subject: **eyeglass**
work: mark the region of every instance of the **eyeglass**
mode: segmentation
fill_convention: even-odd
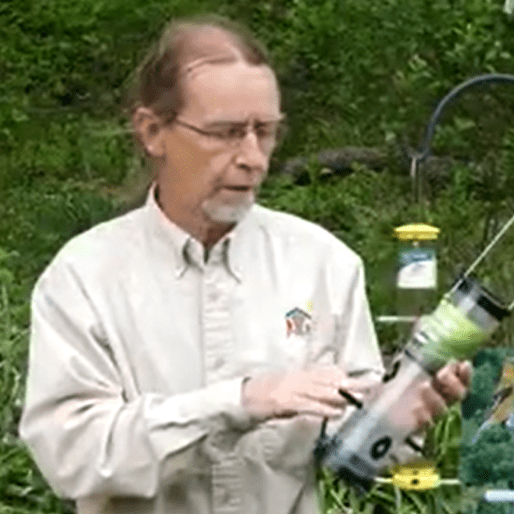
[[[213,123],[211,128],[206,129],[195,126],[176,117],[173,122],[185,127],[205,137],[209,144],[215,147],[229,147],[234,148],[239,146],[251,130],[256,136],[261,150],[266,153],[272,151],[283,135],[285,128],[285,120],[282,116],[280,119],[247,121],[242,122],[226,121]]]

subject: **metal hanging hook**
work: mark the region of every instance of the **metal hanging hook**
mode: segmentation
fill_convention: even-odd
[[[435,131],[435,129],[447,106],[460,96],[464,91],[470,88],[481,85],[498,83],[503,84],[507,83],[514,84],[514,75],[493,73],[476,76],[454,87],[438,104],[432,114],[427,126],[422,144],[420,149],[412,154],[411,167],[410,173],[413,183],[413,193],[414,201],[420,205],[421,213],[423,215],[422,188],[422,174],[419,168],[419,164],[426,160],[430,153],[430,147]]]
[[[426,129],[424,139],[420,149],[415,156],[418,162],[424,161],[428,156],[430,152],[430,145],[434,135],[435,129],[446,107],[456,99],[464,91],[472,87],[492,83],[509,83],[514,84],[514,75],[506,74],[498,74],[495,73],[476,76],[460,84],[453,89],[439,102],[430,119]]]
[[[496,83],[503,84],[509,83],[514,85],[514,75],[506,74],[497,74],[493,73],[476,76],[460,84],[453,89],[439,102],[430,119],[426,129],[424,138],[420,150],[412,156],[411,169],[411,177],[413,181],[413,189],[415,201],[420,204],[422,210],[421,186],[422,182],[421,175],[418,164],[426,159],[430,153],[430,147],[435,131],[435,129],[446,107],[458,97],[466,90],[472,87],[477,86]],[[458,288],[460,283],[471,273],[486,256],[504,235],[514,222],[514,214],[496,235],[493,239],[464,273],[462,277],[453,287],[448,294],[452,293]],[[514,309],[514,299],[507,309],[509,310]]]

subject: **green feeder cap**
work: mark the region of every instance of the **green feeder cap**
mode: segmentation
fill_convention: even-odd
[[[398,227],[394,229],[394,236],[403,241],[407,241],[436,240],[440,232],[440,229],[426,224],[409,224]]]

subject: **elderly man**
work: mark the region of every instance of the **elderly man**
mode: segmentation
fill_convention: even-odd
[[[311,452],[323,417],[343,416],[347,401],[337,392],[341,387],[359,396],[384,372],[366,300],[362,262],[349,248],[317,225],[254,205],[255,195],[264,177],[282,126],[278,83],[264,52],[245,32],[219,21],[174,23],[139,68],[133,108],[133,128],[154,169],[154,181],[145,206],[92,229],[69,242],[40,277],[32,299],[32,329],[27,397],[20,430],[50,484],[58,493],[76,500],[79,513],[312,514],[318,511]],[[416,426],[427,424],[451,400],[463,395],[469,375],[465,367],[455,367],[436,385],[426,384],[419,390],[419,401],[411,410]]]

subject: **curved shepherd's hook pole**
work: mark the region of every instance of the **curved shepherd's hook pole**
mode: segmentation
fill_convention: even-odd
[[[450,91],[439,103],[433,113],[427,126],[423,142],[420,150],[412,156],[411,167],[411,177],[413,181],[413,189],[415,201],[420,203],[421,199],[421,180],[417,171],[417,165],[428,157],[430,150],[430,144],[432,140],[436,126],[446,106],[451,103],[465,90],[471,87],[491,83],[510,83],[514,84],[514,75],[506,74],[497,74],[493,73],[476,76],[460,84]]]
[[[423,143],[419,152],[416,156],[417,161],[421,162],[428,156],[430,149],[430,144],[434,134],[435,128],[445,108],[449,104],[465,90],[471,87],[491,83],[514,83],[514,75],[506,74],[493,74],[495,73],[476,76],[460,84],[450,91],[439,103],[433,113],[427,127]]]
[[[426,159],[430,151],[430,144],[434,134],[435,128],[445,108],[449,104],[466,89],[475,86],[492,83],[509,83],[514,84],[514,75],[506,74],[486,74],[474,77],[460,84],[450,91],[439,103],[433,113],[427,127],[423,143],[419,152],[412,156],[411,171],[411,175],[413,179],[415,200],[419,202],[421,198],[421,181],[417,169],[417,164]],[[514,216],[512,216],[499,232],[466,271],[462,277],[469,275],[510,227],[514,224]],[[454,291],[460,282],[458,280],[450,292]],[[514,309],[514,300],[507,309],[510,310]]]

